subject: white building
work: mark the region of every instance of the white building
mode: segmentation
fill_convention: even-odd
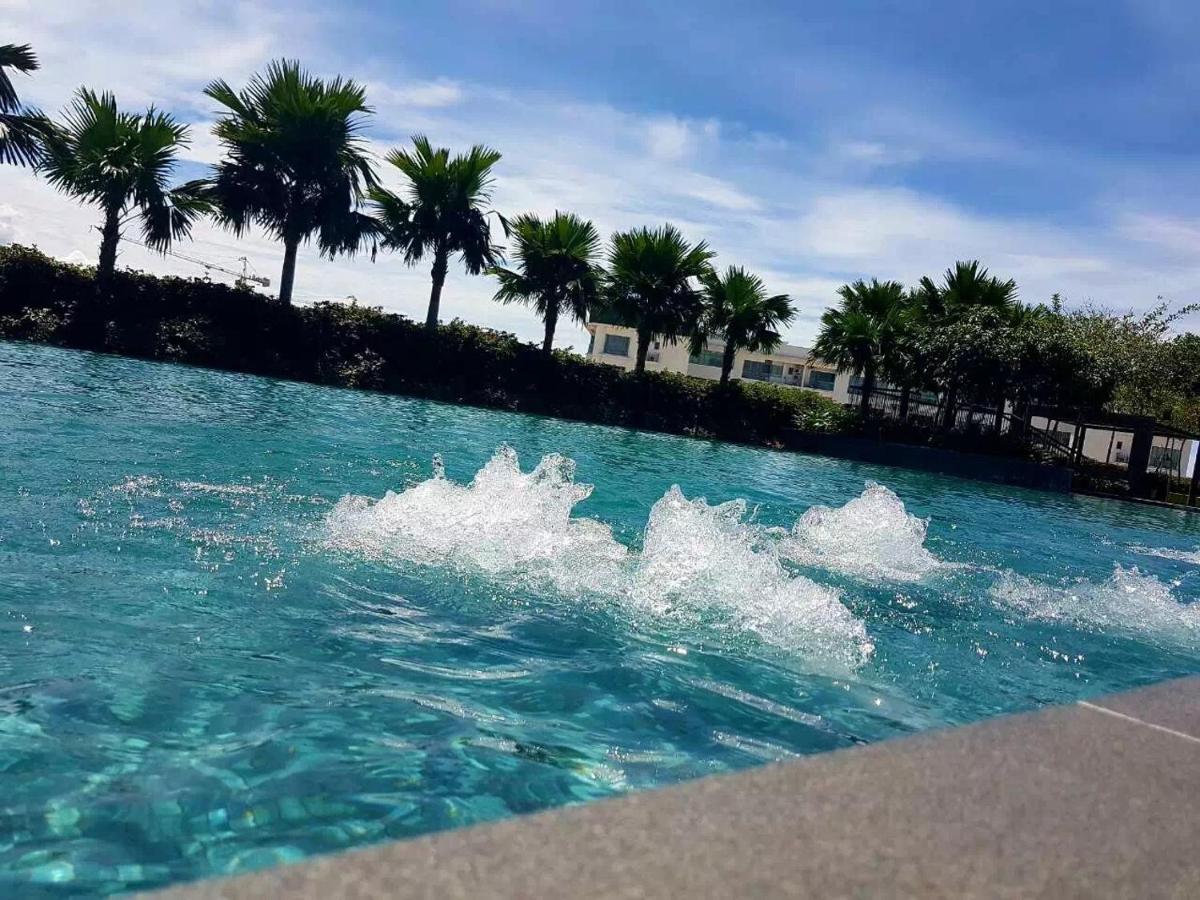
[[[836,367],[812,355],[809,349],[791,345],[780,345],[774,352],[766,353],[736,352],[731,380],[744,379],[809,389],[840,403],[850,403],[849,389],[852,380],[849,373],[837,371]],[[656,340],[647,353],[646,371],[672,372],[719,381],[724,344],[718,341],[709,343],[702,354],[691,356],[686,338],[673,344]],[[591,337],[587,353],[589,359],[630,370],[635,366],[638,338],[634,329],[593,320],[586,325]]]

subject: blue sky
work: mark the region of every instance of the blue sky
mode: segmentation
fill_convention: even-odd
[[[1162,297],[1180,304],[1200,298],[1200,4],[1181,2],[1080,2],[596,3],[535,0],[362,0],[334,5],[268,1],[0,0],[1,39],[32,42],[45,69],[20,85],[26,98],[57,111],[78,83],[110,88],[131,108],[157,102],[196,125],[188,170],[198,170],[218,153],[207,131],[214,111],[199,91],[215,75],[238,84],[275,55],[296,56],[319,73],[343,73],[365,81],[377,111],[370,137],[382,151],[420,130],[454,148],[485,141],[501,150],[495,204],[507,213],[569,209],[593,218],[603,231],[670,220],[714,245],[721,264],[745,264],[797,299],[802,314],[790,338],[805,343],[839,283],[857,277],[914,279],[976,256],[998,273],[1016,278],[1029,302],[1060,292],[1070,302],[1143,309]],[[58,197],[26,173],[0,170],[0,239],[34,242],[56,255],[94,259],[93,213]],[[389,259],[324,261],[303,257],[296,290],[301,299],[354,297],[419,317],[426,301],[428,273]],[[487,280],[454,274],[447,286],[444,312],[534,337],[538,324],[522,310],[493,305]],[[277,276],[279,249],[257,236],[242,243],[206,226],[188,252],[228,265],[244,252],[262,274]],[[155,271],[195,272],[193,267],[128,247],[122,262]],[[582,332],[567,328],[558,343],[582,345]]]

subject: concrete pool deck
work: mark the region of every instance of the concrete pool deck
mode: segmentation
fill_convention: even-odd
[[[236,878],[195,883],[154,895],[164,900],[229,900],[396,897],[443,898],[845,897],[852,896],[989,897],[1200,897],[1200,676],[1126,693],[709,778],[623,797],[316,859]]]

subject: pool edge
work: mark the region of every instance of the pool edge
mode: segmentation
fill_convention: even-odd
[[[1200,896],[1200,813],[1200,675],[1124,693],[810,757],[577,806],[340,853],[233,878],[198,881],[152,894],[160,900],[247,900],[251,898],[406,897],[487,897],[948,896]]]

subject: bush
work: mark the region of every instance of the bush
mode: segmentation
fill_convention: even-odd
[[[336,303],[292,308],[248,289],[190,279],[118,272],[106,296],[98,292],[90,269],[57,262],[31,248],[0,247],[0,338],[19,339],[349,387],[366,388],[448,401],[603,423],[776,446],[793,431],[834,432],[851,428],[856,415],[814,392],[753,382],[720,383],[672,373],[633,374],[562,351],[549,355],[511,335],[454,321],[432,333],[409,319],[374,308]]]

